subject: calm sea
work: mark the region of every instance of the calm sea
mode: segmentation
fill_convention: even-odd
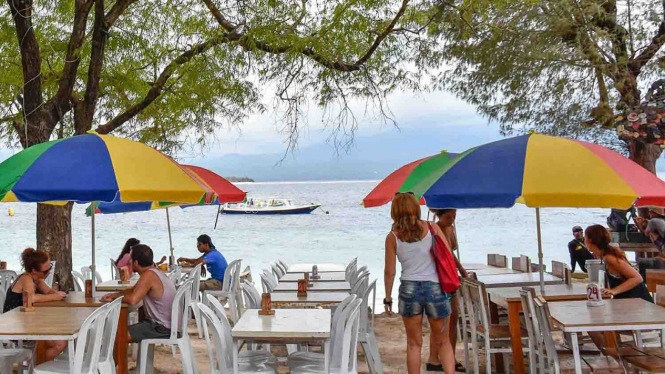
[[[173,239],[176,257],[197,257],[196,237],[204,233],[209,234],[217,247],[229,261],[241,258],[244,266],[250,265],[257,281],[259,273],[278,258],[288,263],[347,262],[357,255],[360,264],[368,266],[373,278],[378,278],[378,297],[383,298],[383,278],[384,241],[391,224],[389,206],[366,209],[360,205],[362,198],[376,185],[377,181],[339,182],[238,183],[251,197],[270,197],[289,198],[301,203],[320,203],[323,207],[310,215],[289,216],[220,215],[217,229],[213,230],[217,207],[170,208]],[[500,253],[510,256],[527,255],[537,263],[537,244],[535,210],[519,205],[510,209],[472,210],[458,212],[457,224],[462,262],[486,262],[486,253]],[[109,258],[116,258],[126,239],[134,237],[151,246],[158,257],[168,254],[168,238],[165,211],[155,211],[97,216],[97,263],[103,278],[107,280],[110,276]],[[541,213],[545,262],[549,264],[551,260],[569,262],[567,243],[572,239],[571,228],[576,225],[604,224],[609,211],[597,209],[542,209]],[[19,256],[22,249],[35,245],[35,205],[27,203],[2,204],[0,214],[0,229],[2,240],[0,259],[7,261],[10,269],[20,270]],[[91,221],[85,214],[85,205],[77,205],[73,212],[73,253],[75,270],[90,263]],[[9,217],[7,211],[10,206],[15,210],[15,217]],[[423,218],[428,215],[423,207]]]

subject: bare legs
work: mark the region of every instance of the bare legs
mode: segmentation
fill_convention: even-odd
[[[57,357],[67,346],[67,341],[46,341],[46,347],[44,357],[46,361],[51,361]]]
[[[455,363],[454,352],[451,346],[449,334],[447,330],[449,321],[449,317],[438,319],[429,319],[431,327],[430,337],[432,346],[431,352],[436,352],[438,356],[436,361],[429,360],[432,363],[438,363],[440,357],[444,367],[444,373],[451,374],[455,373]],[[420,374],[421,370],[421,350],[423,341],[422,336],[422,315],[411,317],[403,317],[403,321],[405,326],[407,337],[407,366],[409,374]],[[435,351],[434,347],[439,347]],[[432,355],[430,352],[430,359]]]

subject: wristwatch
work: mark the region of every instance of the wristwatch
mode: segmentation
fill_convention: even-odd
[[[393,304],[392,298],[389,302],[385,297],[383,300],[383,304],[385,305],[392,306]]]

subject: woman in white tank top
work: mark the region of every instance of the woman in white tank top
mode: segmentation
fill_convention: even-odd
[[[385,282],[386,298],[384,302],[387,312],[392,312],[392,291],[396,270],[396,260],[399,260],[402,268],[399,291],[399,313],[403,318],[407,336],[407,365],[409,374],[421,373],[422,319],[423,312],[427,314],[431,326],[430,339],[430,347],[440,347],[439,352],[431,352],[426,368],[429,371],[443,371],[447,374],[455,373],[455,359],[448,332],[449,316],[451,312],[450,295],[443,293],[439,283],[436,266],[430,252],[433,240],[430,229],[449,246],[445,237],[437,225],[429,226],[427,222],[420,219],[420,205],[413,193],[397,193],[392,201],[391,216],[393,220],[392,231],[386,236]]]

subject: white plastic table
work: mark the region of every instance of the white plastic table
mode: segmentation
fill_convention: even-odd
[[[274,308],[287,308],[320,307],[331,307],[340,303],[349,296],[349,292],[308,292],[307,296],[303,297],[298,297],[296,292],[278,292],[276,293],[271,293],[271,301]]]
[[[318,279],[312,279],[310,275],[310,282],[314,283],[319,282],[346,282],[345,272],[326,272],[319,274],[320,278]],[[304,279],[304,272],[302,273],[286,273],[283,277],[279,279],[279,282],[296,282],[300,279]],[[310,272],[311,276],[311,270]]]
[[[95,285],[97,291],[107,292],[111,292],[122,291],[129,289],[135,286],[138,281],[138,278],[131,278],[128,284],[121,284],[119,280],[111,280],[100,283]]]
[[[287,269],[287,273],[298,273],[311,272],[314,265],[317,265],[319,272],[345,272],[347,265],[340,263],[330,263],[310,264],[305,264],[297,264],[289,265],[289,268]]]
[[[331,311],[326,309],[274,309],[276,314],[269,316],[258,315],[258,310],[251,309],[246,311],[232,329],[232,335],[234,343],[234,374],[238,374],[238,354],[243,341],[270,343],[305,343],[320,342],[324,343],[325,361],[325,371],[329,374],[330,349],[329,345],[331,330]]]
[[[319,282],[317,283],[313,283],[308,287],[307,292],[348,292],[352,289],[348,282]],[[298,283],[288,282],[281,283],[281,281],[273,291],[274,292],[296,292],[297,290]]]

